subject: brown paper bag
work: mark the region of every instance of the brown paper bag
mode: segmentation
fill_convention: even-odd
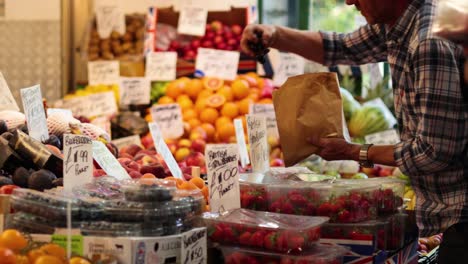
[[[318,153],[318,148],[307,142],[307,138],[338,137],[349,138],[344,117],[341,98],[337,76],[335,73],[328,73],[312,73],[291,77],[283,84],[279,90],[274,91],[273,98],[280,138],[286,166],[292,166],[311,155]]]

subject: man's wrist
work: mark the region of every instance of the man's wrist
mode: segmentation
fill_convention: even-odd
[[[350,160],[359,161],[359,154],[361,149],[361,145],[357,144],[350,144],[349,146],[348,155],[348,159]]]

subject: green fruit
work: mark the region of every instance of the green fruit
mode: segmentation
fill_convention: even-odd
[[[390,123],[385,117],[384,110],[379,107],[375,106],[364,106],[359,109],[351,119],[348,125],[350,134],[354,137],[363,137],[366,135],[386,130],[390,128]]]
[[[366,174],[362,173],[357,173],[351,177],[353,178],[351,179],[367,179],[368,177]]]
[[[340,88],[341,95],[343,104],[343,109],[345,117],[345,118],[348,122],[357,110],[358,111],[361,107],[361,105],[357,102],[349,91],[343,88]]]

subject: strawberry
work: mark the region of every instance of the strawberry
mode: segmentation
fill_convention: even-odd
[[[312,216],[316,215],[316,208],[313,203],[308,203],[306,206],[304,213],[304,215]]]
[[[256,257],[252,256],[247,256],[245,260],[245,264],[260,264],[261,262],[259,260],[258,261]]]
[[[266,249],[271,250],[275,249],[276,247],[277,237],[277,233],[275,232],[269,232],[264,238],[264,242],[263,244]]]
[[[223,237],[223,229],[221,225],[216,225],[214,226],[209,228],[208,232],[208,236],[211,240],[216,241],[221,241],[221,240]]]
[[[302,207],[307,205],[307,201],[305,197],[300,194],[293,194],[289,196],[289,199],[292,204],[296,206],[300,206]]]
[[[282,206],[281,202],[277,201],[276,201],[272,203],[269,208],[269,211],[272,212],[278,213],[281,212],[281,208]]]
[[[286,252],[288,249],[288,242],[287,233],[285,232],[283,232],[279,234],[277,238],[276,250],[280,252]]]
[[[318,203],[321,199],[321,194],[314,190],[311,190],[308,195],[308,197],[311,202]]]
[[[322,216],[329,216],[331,211],[331,204],[327,202],[325,202],[320,205],[317,210],[317,215]]]
[[[244,264],[244,262],[246,258],[245,254],[237,252],[236,252],[227,256],[225,262],[227,264]]]
[[[356,231],[352,231],[350,234],[350,238],[353,240],[373,240],[373,236],[372,234],[368,234],[360,233]]]
[[[338,222],[343,223],[349,223],[350,221],[350,216],[351,216],[349,211],[345,209],[343,210],[338,213]]]
[[[289,203],[284,203],[281,208],[281,210],[280,208],[281,213],[288,214],[293,214],[294,212],[294,207]]]
[[[290,235],[289,237],[288,244],[289,249],[290,249],[295,252],[299,252],[302,251],[305,245],[305,241],[304,237],[298,234],[294,235]]]
[[[246,246],[250,245],[250,240],[252,236],[253,235],[249,232],[246,232],[242,233],[239,237],[239,242],[241,245],[245,245]]]
[[[384,196],[391,197],[395,196],[394,195],[394,193],[392,189],[388,188],[389,189],[385,189],[383,192]]]
[[[223,240],[230,242],[237,242],[234,230],[230,227],[228,226],[223,229],[223,236],[224,234]]]
[[[318,241],[320,238],[321,229],[318,226],[317,228],[310,229],[307,233],[308,237],[308,241],[313,241],[311,242]]]
[[[284,257],[282,257],[280,264],[292,264],[296,263],[293,261],[295,260],[290,258],[286,256]]]
[[[251,207],[254,202],[255,198],[250,192],[246,192],[241,195],[241,207],[244,208],[251,208]]]
[[[250,239],[250,245],[256,247],[263,247],[264,243],[265,233],[264,231],[255,231],[257,232],[253,233]]]

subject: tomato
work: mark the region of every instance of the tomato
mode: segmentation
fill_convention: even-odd
[[[16,258],[16,264],[30,264],[28,257],[24,255],[17,255]]]
[[[66,250],[60,246],[56,244],[46,244],[39,248],[47,255],[49,255],[54,256],[60,259],[66,259]]]
[[[43,250],[38,249],[34,249],[28,252],[28,254],[29,262],[31,263],[35,263],[36,260],[40,257],[45,255],[45,252],[41,251]]]
[[[10,249],[16,251],[18,251],[24,248],[28,245],[28,241],[19,231],[12,229],[8,229],[3,232],[0,236],[0,246],[2,246]]]
[[[33,263],[36,264],[65,264],[65,262],[58,258],[54,256],[47,255],[43,255],[36,259],[37,260]]]
[[[72,259],[71,257],[69,264],[90,264],[92,263],[87,260],[83,258],[77,257],[73,257]]]
[[[0,263],[5,264],[15,264],[16,262],[16,256],[14,252],[10,249],[4,247],[0,247]]]
[[[5,185],[1,187],[0,188],[0,194],[12,194],[13,190],[20,187],[16,186],[17,185]]]

